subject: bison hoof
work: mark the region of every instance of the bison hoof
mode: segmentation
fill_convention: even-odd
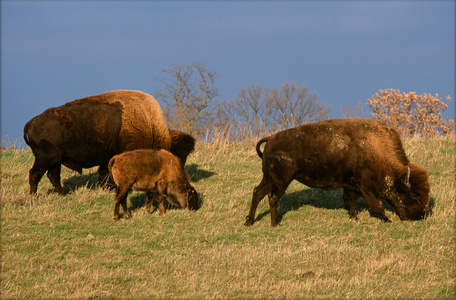
[[[249,226],[253,225],[253,221],[248,215],[246,218],[246,223],[245,221],[244,226]]]
[[[68,195],[67,194],[63,189],[55,189],[55,193],[56,191],[58,195],[59,193],[59,195],[64,197]]]

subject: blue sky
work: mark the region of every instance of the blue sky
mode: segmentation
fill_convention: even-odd
[[[22,137],[22,129],[27,121],[50,107],[58,106],[75,99],[116,89],[136,89],[152,94],[162,85],[155,78],[164,76],[163,70],[173,65],[199,61],[218,74],[216,83],[219,93],[219,100],[233,99],[241,87],[256,83],[265,86],[279,86],[287,81],[306,86],[317,93],[319,101],[332,108],[332,116],[341,117],[340,105],[353,106],[360,102],[364,102],[381,89],[395,88],[404,92],[437,93],[443,98],[448,95],[453,99],[446,115],[454,119],[455,77],[455,1],[447,1],[216,1],[1,1],[1,136],[11,143]]]

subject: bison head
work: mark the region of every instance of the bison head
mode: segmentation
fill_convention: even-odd
[[[401,220],[420,220],[426,217],[429,206],[429,194],[430,190],[429,179],[426,171],[418,166],[411,164],[405,168],[399,177],[396,183],[399,203],[402,203],[402,207],[396,210]]]
[[[188,209],[193,210],[198,210],[199,206],[198,205],[198,195],[195,189],[190,185],[188,188],[187,193],[187,197]]]

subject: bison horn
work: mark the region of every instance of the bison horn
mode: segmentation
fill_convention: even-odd
[[[404,182],[407,187],[410,188],[411,188],[410,179],[410,174],[411,172],[409,167],[406,168],[408,169],[406,177]]]

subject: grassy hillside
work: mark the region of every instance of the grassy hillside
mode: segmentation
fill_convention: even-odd
[[[279,213],[282,217],[280,226],[271,229],[267,198],[260,203],[255,224],[251,227],[243,227],[250,203],[252,191],[261,179],[261,162],[254,151],[254,144],[201,143],[189,158],[186,169],[203,201],[202,208],[196,212],[169,208],[162,217],[156,211],[148,216],[144,214],[145,195],[138,193],[130,194],[128,203],[133,219],[113,221],[113,193],[96,187],[96,169],[86,170],[81,176],[63,167],[62,177],[64,188],[71,193],[64,198],[52,192],[52,187],[45,176],[40,183],[37,198],[28,197],[28,172],[35,159],[29,150],[2,150],[1,247],[1,298],[269,298],[391,298],[454,299],[456,295],[455,282],[455,146],[452,139],[414,140],[403,141],[411,161],[428,169],[431,182],[431,201],[434,205],[432,217],[424,221],[400,221],[393,211],[387,209],[387,216],[394,222],[386,224],[369,216],[361,199],[359,221],[351,221],[342,206],[340,190],[327,192],[308,188],[295,182],[289,188],[279,204]]]

